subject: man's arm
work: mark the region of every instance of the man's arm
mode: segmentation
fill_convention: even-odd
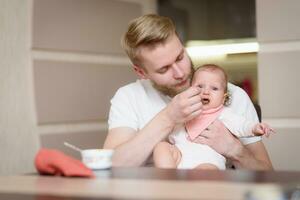
[[[216,120],[213,124],[209,126],[207,130],[203,131],[202,133],[194,142],[208,145],[224,156],[232,161],[235,167],[240,168],[250,169],[257,170],[269,170],[273,169],[272,165],[266,150],[262,142],[260,141],[254,143],[248,144],[244,146],[237,138],[232,135],[229,131],[220,121]]]
[[[253,143],[243,146],[241,143],[240,147],[237,151],[232,153],[232,155],[231,159],[233,163],[236,168],[241,168],[257,170],[271,170],[273,169],[272,164],[262,141],[258,141],[258,142]]]
[[[104,144],[104,148],[113,149],[115,150],[113,157],[113,166],[140,166],[144,164],[147,159],[151,154],[156,144],[163,140],[173,129],[174,125],[165,115],[164,111],[160,113],[140,131],[138,132],[131,128],[126,127],[114,128],[109,131],[108,135]]]
[[[139,166],[143,165],[152,152],[156,144],[165,139],[172,131],[177,124],[180,124],[190,120],[200,114],[202,106],[201,99],[199,96],[200,90],[196,87],[192,87],[187,90],[175,96],[169,104],[161,111],[144,127],[140,131],[135,131],[133,128],[125,127],[112,128],[109,132],[104,145],[104,148],[114,149],[115,151],[113,158],[113,166]]]

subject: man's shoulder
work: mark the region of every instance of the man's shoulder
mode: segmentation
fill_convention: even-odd
[[[136,82],[132,82],[119,88],[117,91],[117,93],[139,93],[143,90],[145,90],[145,84],[144,82],[146,81],[139,80],[134,81]]]
[[[228,83],[228,88],[229,94],[233,97],[231,98],[242,99],[248,99],[248,95],[247,94],[243,89],[238,86],[235,85],[231,83]]]
[[[134,98],[142,99],[151,97],[155,91],[150,81],[148,80],[138,80],[140,79],[136,80],[136,81],[123,86],[118,89],[115,94],[115,97],[122,97],[131,99]]]
[[[139,85],[141,85],[139,80],[134,81],[136,82],[132,82],[122,86],[117,90],[133,90],[139,87],[141,86]]]
[[[229,92],[236,93],[244,93],[245,91],[241,88],[240,87],[229,82],[228,83],[227,85]]]
[[[231,98],[230,102],[231,102],[229,106],[230,107],[234,110],[242,110],[247,108],[251,102],[250,98],[249,97],[245,91],[241,88],[231,83],[228,83],[228,86],[229,94]]]

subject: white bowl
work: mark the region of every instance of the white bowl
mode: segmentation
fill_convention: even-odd
[[[106,169],[110,168],[112,164],[112,160],[113,150],[111,149],[87,149],[81,151],[82,161],[87,167],[94,170],[99,169]]]

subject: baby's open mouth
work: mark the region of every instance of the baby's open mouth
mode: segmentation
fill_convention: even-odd
[[[203,105],[209,104],[210,100],[207,98],[202,98],[201,101]]]

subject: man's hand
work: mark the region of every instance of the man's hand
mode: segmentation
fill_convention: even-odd
[[[234,136],[228,130],[220,121],[217,120],[209,126],[207,130],[203,131],[193,142],[204,144],[209,146],[227,158],[232,160],[233,163],[236,168],[240,168],[256,170],[273,170],[272,164],[268,156],[266,149],[261,141],[254,143],[249,144],[245,146]]]
[[[196,87],[190,87],[190,88],[179,94],[174,97],[171,102],[167,105],[166,110],[167,115],[170,120],[175,124],[184,123],[190,120],[199,115],[202,111],[202,106],[200,94],[200,88]]]
[[[242,146],[241,142],[231,134],[227,128],[218,120],[216,120],[196,138],[193,142],[198,143],[205,144],[209,146],[219,153],[228,158],[231,158],[234,154],[236,150]]]

